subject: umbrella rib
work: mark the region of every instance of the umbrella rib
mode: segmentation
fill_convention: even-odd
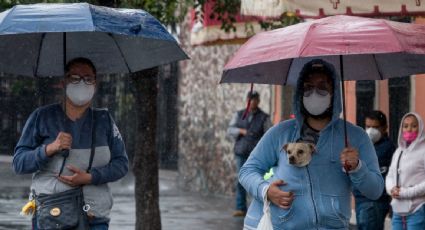
[[[122,58],[124,61],[129,73],[133,73],[132,72],[128,64],[122,51],[121,48],[118,44],[118,43],[114,37],[111,33],[108,33],[108,35],[112,38],[118,49]]]
[[[33,74],[36,78],[38,72],[40,59],[41,51],[43,43],[46,33],[42,33],[39,45],[38,53],[36,63],[35,69]]]
[[[376,55],[374,54],[372,54],[375,64],[376,67],[380,77],[380,80],[383,80],[384,79],[380,68],[379,67],[378,63],[377,62]]]
[[[290,61],[286,75],[286,77],[283,85],[286,86],[288,81],[290,69],[291,67],[293,62],[293,58],[291,58]]]
[[[313,23],[315,22],[311,23],[301,43],[300,42],[301,46],[300,48],[299,46],[298,53],[298,57],[301,57],[302,55],[302,54],[307,47],[308,46],[304,45],[306,41],[309,34],[313,28],[312,28],[315,23]]]

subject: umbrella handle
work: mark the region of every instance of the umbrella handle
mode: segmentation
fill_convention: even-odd
[[[345,146],[347,149],[348,145],[347,126],[346,121],[347,117],[346,114],[346,110],[345,93],[344,75],[343,63],[343,59],[341,54],[339,57],[340,61],[341,84],[342,92],[342,99],[343,109],[344,131],[344,140]]]
[[[344,74],[343,63],[343,59],[342,55],[339,55],[340,63],[341,83],[342,91],[342,95],[343,113],[343,118],[344,122],[343,126],[344,130],[344,140],[345,148],[349,147],[348,146],[348,140],[346,118],[346,112],[345,93]],[[343,166],[347,176],[349,175],[348,172],[352,170],[350,165],[349,165],[347,161],[345,161]]]
[[[251,101],[251,97],[249,97],[248,100],[247,104],[246,109],[242,117],[242,120],[245,120],[247,115],[248,115],[249,109],[250,109]],[[253,83],[251,83],[250,94],[252,94],[253,90]]]

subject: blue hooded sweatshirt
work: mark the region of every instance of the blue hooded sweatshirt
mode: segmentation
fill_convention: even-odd
[[[332,118],[329,124],[320,131],[320,136],[316,145],[316,150],[313,154],[311,162],[305,167],[297,167],[288,163],[286,153],[281,147],[287,143],[296,142],[300,137],[302,127],[305,118],[301,111],[301,93],[302,81],[298,80],[293,102],[294,111],[296,118],[282,122],[269,129],[254,149],[247,161],[240,170],[239,181],[254,198],[249,208],[244,221],[244,229],[256,229],[263,214],[263,196],[270,184],[277,180],[283,180],[287,184],[279,187],[283,191],[290,191],[294,193],[294,199],[289,209],[283,209],[271,203],[270,207],[273,230],[288,229],[348,229],[351,212],[350,201],[352,187],[354,187],[369,199],[377,199],[381,196],[384,186],[384,182],[379,170],[378,162],[373,145],[363,129],[347,122],[348,141],[350,146],[358,150],[360,159],[359,166],[347,175],[343,170],[340,160],[340,155],[344,147],[344,121],[339,118],[342,106],[341,99],[340,82],[331,64],[325,63],[331,71],[334,85],[332,113]],[[269,180],[264,180],[263,175],[272,167],[274,174]]]

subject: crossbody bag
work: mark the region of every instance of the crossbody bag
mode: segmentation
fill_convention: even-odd
[[[67,229],[78,230],[89,230],[89,223],[87,213],[91,207],[84,202],[83,188],[81,187],[54,194],[44,194],[34,195],[36,206],[35,216],[37,224],[37,228],[40,230],[63,230]],[[94,112],[92,109],[91,146],[91,150],[89,164],[86,171],[89,173],[91,169],[94,158],[95,152],[96,134],[95,136],[96,128]],[[63,155],[64,158],[60,169],[59,176],[62,174],[66,160],[69,155],[69,151]]]

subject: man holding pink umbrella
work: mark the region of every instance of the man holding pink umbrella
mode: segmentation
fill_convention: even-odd
[[[384,182],[379,170],[376,154],[372,143],[364,130],[350,123],[346,124],[349,147],[345,147],[344,134],[344,120],[340,119],[341,103],[339,81],[332,65],[320,59],[316,59],[305,64],[301,71],[297,86],[293,104],[296,118],[282,122],[270,129],[259,142],[240,171],[239,178],[240,182],[254,198],[248,210],[244,223],[244,229],[255,229],[263,215],[263,203],[270,202],[271,221],[274,229],[348,229],[351,212],[350,202],[352,186],[369,199],[378,199],[384,188]],[[286,151],[281,147],[292,142],[307,142],[312,143],[316,146],[311,161],[306,167],[297,167],[289,163],[286,156]],[[274,174],[269,180],[264,180],[262,176],[272,166]]]

